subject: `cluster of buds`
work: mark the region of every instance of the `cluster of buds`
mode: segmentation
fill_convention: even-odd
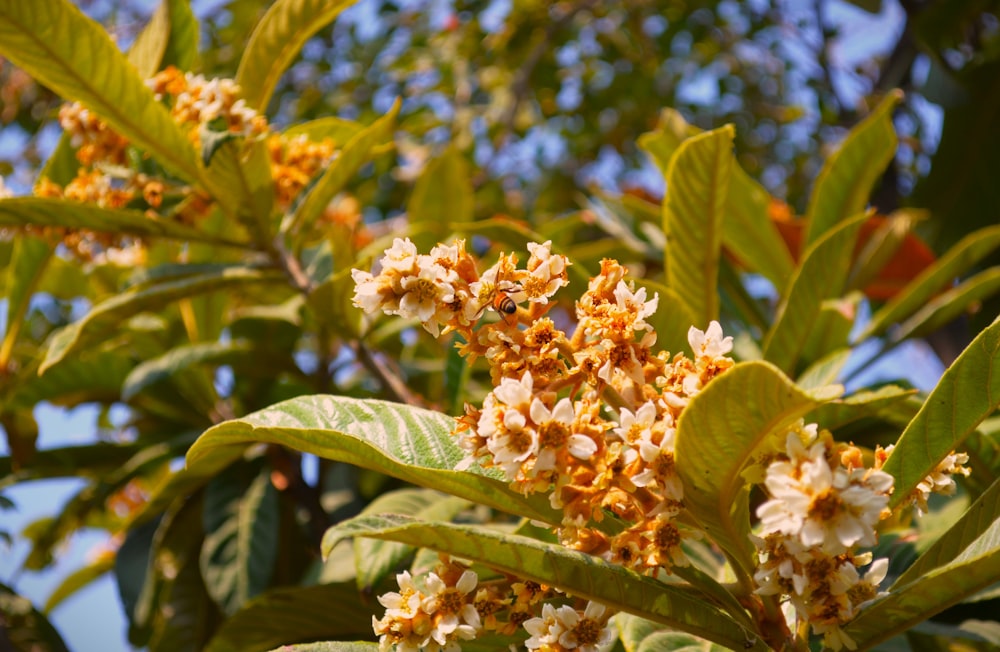
[[[480,583],[477,573],[452,560],[443,558],[434,571],[427,574],[419,585],[406,570],[395,577],[400,590],[382,595],[377,599],[387,609],[381,619],[373,617],[373,629],[380,640],[380,652],[394,649],[400,652],[460,650],[460,641],[472,640],[487,631],[510,636],[522,628],[531,636],[523,643],[528,650],[596,652],[606,649],[614,639],[615,631],[605,607],[592,601],[580,606],[570,604],[555,605],[544,601],[556,596],[555,592],[539,584],[503,577]]]
[[[197,147],[204,129],[223,130],[246,139],[267,137],[276,205],[283,210],[288,209],[313,177],[333,158],[336,149],[331,141],[313,142],[303,135],[291,137],[271,133],[266,118],[247,106],[236,83],[228,79],[210,79],[169,67],[146,81],[156,99],[168,105],[172,116]],[[60,124],[69,138],[80,166],[76,177],[63,187],[43,176],[34,187],[35,196],[71,199],[113,209],[131,207],[159,211],[167,194],[175,200],[184,199],[183,209],[170,217],[189,223],[210,209],[211,203],[195,190],[141,173],[130,165],[130,141],[80,103],[70,103],[62,107],[59,114]],[[131,239],[121,241],[86,231],[67,229],[50,229],[47,235],[60,241],[70,253],[83,260],[92,260],[103,252],[133,243]]]
[[[515,489],[525,494],[543,492],[564,517],[556,532],[562,544],[646,574],[659,575],[689,563],[681,544],[704,534],[686,525],[683,486],[675,464],[676,426],[686,406],[712,379],[733,367],[731,340],[714,321],[704,331],[691,327],[688,336],[692,357],[654,350],[656,335],[651,323],[660,299],[625,279],[626,268],[607,258],[575,304],[575,321],[563,310],[551,314],[555,293],[567,283],[568,259],[551,251],[551,243],[530,243],[527,267],[518,268],[515,254],[500,254],[497,263],[482,273],[461,239],[420,254],[409,239],[396,239],[372,272],[354,269],[354,304],[369,314],[383,312],[417,320],[433,336],[456,331],[461,337],[460,352],[469,358],[484,357],[489,363],[493,387],[480,406],[467,404],[454,433],[467,455],[460,467],[498,468]],[[762,482],[770,498],[758,508],[760,562],[754,578],[760,595],[781,595],[793,632],[798,618],[835,649],[854,646],[842,629],[862,604],[876,598],[888,564],[856,550],[877,543],[876,526],[886,515],[894,478],[880,469],[888,451],[877,449],[875,467],[865,468],[859,448],[835,443],[830,432],[800,423],[788,431],[783,450],[771,459]],[[546,604],[541,614],[524,622],[529,650],[601,649],[601,635],[591,635],[592,649],[566,634],[585,621],[592,632],[605,609],[595,604],[582,611]],[[953,455],[920,487],[952,489],[947,481],[964,460]],[[393,636],[384,619],[375,625],[385,648],[420,649]],[[611,536],[597,526],[610,512],[625,526]],[[571,333],[556,325],[574,321]]]

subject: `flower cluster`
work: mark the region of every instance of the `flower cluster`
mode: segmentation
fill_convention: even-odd
[[[60,108],[59,121],[75,150],[75,156],[80,165],[77,175],[63,187],[44,176],[36,183],[35,196],[59,198],[94,204],[104,208],[134,208],[154,212],[169,208],[171,219],[191,223],[208,213],[213,204],[199,191],[163,178],[154,177],[137,169],[129,140],[80,103],[70,103]],[[288,210],[308,183],[335,155],[332,141],[313,142],[303,135],[289,137],[271,133],[266,118],[247,106],[236,83],[228,79],[210,79],[169,67],[145,82],[156,98],[168,107],[172,117],[197,147],[205,130],[224,131],[247,139],[267,138],[276,205],[280,210]],[[73,254],[83,260],[91,260],[109,250],[134,244],[135,238],[112,237],[84,230],[47,228],[40,235],[59,241]]]
[[[690,400],[735,363],[729,356],[734,343],[713,320],[704,331],[692,326],[687,336],[692,356],[654,350],[656,314],[661,299],[626,279],[626,268],[607,258],[574,305],[575,322],[555,300],[555,293],[567,283],[568,259],[552,251],[551,243],[530,243],[527,265],[519,269],[516,255],[500,253],[497,262],[482,273],[461,239],[421,255],[409,239],[396,239],[372,271],[354,269],[354,304],[369,314],[382,312],[417,320],[433,336],[453,331],[461,336],[460,352],[467,357],[488,359],[493,387],[479,406],[467,404],[454,433],[467,455],[459,467],[497,468],[518,492],[544,493],[564,517],[555,532],[563,545],[649,575],[662,576],[689,564],[683,543],[703,535],[685,509],[684,488],[674,460],[677,425]],[[832,434],[801,422],[787,430],[782,447],[746,473],[764,486],[768,499],[757,508],[759,562],[753,578],[759,594],[784,603],[792,632],[800,621],[836,649],[855,646],[842,629],[863,604],[876,598],[889,563],[858,550],[876,544],[878,523],[887,516],[894,478],[880,469],[889,450],[876,449],[874,466],[866,467],[859,448],[834,442]],[[481,621],[509,634],[514,623],[524,624],[527,649],[596,651],[611,643],[603,607],[593,603],[582,610],[569,606],[522,604],[491,589],[490,601],[475,600]],[[921,508],[929,491],[954,489],[953,473],[964,473],[962,455],[951,455],[915,491],[913,501]],[[428,626],[399,625],[395,630],[383,620],[375,624],[385,647],[394,641],[400,650],[427,646]],[[609,513],[618,519],[615,529],[599,527]],[[498,626],[493,615],[505,609],[512,615]],[[390,636],[393,632],[418,632],[411,638]]]
[[[400,652],[431,652],[460,650],[460,641],[471,640],[487,630],[510,636],[522,627],[530,636],[523,643],[528,650],[594,652],[605,650],[614,639],[615,631],[604,606],[591,602],[579,606],[568,604],[555,605],[544,600],[556,596],[554,592],[539,584],[503,577],[480,583],[477,574],[454,561],[443,558],[434,571],[426,575],[420,587],[406,570],[395,577],[400,590],[382,595],[377,599],[386,609],[382,618],[373,618],[373,629],[379,638],[381,652],[394,649]]]
[[[819,432],[815,424],[799,424],[787,433],[784,453],[768,465],[764,485],[770,498],[756,509],[761,525],[761,538],[757,540],[761,561],[755,577],[760,595],[786,595],[796,617],[809,623],[815,633],[823,635],[826,645],[834,649],[854,648],[855,644],[840,627],[853,618],[860,606],[878,596],[878,587],[888,569],[888,559],[873,561],[870,553],[857,554],[856,548],[873,546],[877,541],[876,524],[889,515],[888,505],[893,486],[893,477],[877,468],[864,468],[861,453],[856,447],[836,444],[828,431]],[[870,564],[863,578],[858,569]]]

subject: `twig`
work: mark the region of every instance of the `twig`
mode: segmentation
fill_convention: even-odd
[[[375,358],[369,349],[360,342],[352,342],[351,346],[359,362],[380,381],[383,387],[396,402],[422,407],[424,403],[419,396],[410,391],[398,374],[391,370],[381,361]]]

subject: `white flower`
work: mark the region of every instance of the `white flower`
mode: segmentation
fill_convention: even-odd
[[[634,414],[626,408],[620,410],[619,426],[613,429],[614,433],[624,441],[635,446],[642,439],[651,437],[651,430],[656,420],[657,414],[656,405],[651,401],[646,401]]]
[[[409,238],[402,239],[397,238],[393,240],[393,246],[386,250],[380,262],[381,267],[383,271],[390,270],[404,274],[410,274],[416,271],[418,255],[416,245],[411,242]]]
[[[619,281],[614,291],[618,309],[634,314],[634,321],[631,327],[635,330],[652,330],[651,326],[643,320],[656,312],[658,305],[658,293],[650,300],[646,302],[646,288],[640,287],[637,291],[633,291],[624,281]]]
[[[466,570],[462,574],[455,586],[450,588],[436,573],[430,573],[425,581],[429,594],[421,603],[421,609],[426,613],[434,616],[435,625],[429,636],[438,644],[446,647],[455,644],[455,639],[472,640],[481,628],[480,616],[472,603],[467,597],[476,587],[478,579],[476,573]]]
[[[525,629],[531,635],[524,643],[525,647],[530,650],[553,646],[561,643],[562,637],[576,626],[580,619],[578,612],[568,605],[561,606],[557,608],[547,602],[543,605],[542,616],[530,619],[522,623]]]
[[[400,592],[390,592],[377,597],[378,601],[387,609],[385,616],[393,618],[410,617],[416,614],[420,606],[422,595],[415,585],[409,572],[405,571],[395,576]]]
[[[704,332],[692,326],[688,333],[688,341],[696,358],[712,358],[724,356],[733,349],[733,337],[723,337],[723,332],[721,326],[717,321],[713,320]]]

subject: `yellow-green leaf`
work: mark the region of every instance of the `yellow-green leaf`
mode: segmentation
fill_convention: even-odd
[[[851,131],[836,152],[827,159],[816,181],[806,214],[807,224],[803,248],[807,247],[839,223],[865,210],[873,187],[895,154],[897,139],[892,122],[892,111],[904,95],[898,90],[892,92],[860,123]]]
[[[321,215],[328,205],[365,163],[371,161],[373,149],[391,139],[397,117],[402,103],[397,99],[390,111],[371,125],[355,134],[343,147],[336,158],[316,181],[281,228],[284,233],[309,226]]]
[[[819,319],[821,307],[824,301],[841,296],[850,265],[850,254],[862,223],[867,217],[864,213],[836,226],[808,248],[795,271],[783,296],[775,321],[765,337],[762,348],[765,357],[787,373],[795,372],[810,333]]]
[[[930,473],[941,460],[960,444],[980,423],[1000,406],[1000,319],[978,335],[945,372],[916,415],[905,429],[882,469],[895,477],[895,489],[890,500],[890,506],[895,507],[905,500],[920,481]]]
[[[438,238],[443,238],[450,231],[452,223],[472,221],[474,214],[474,194],[466,162],[460,150],[452,144],[439,156],[430,161],[417,181],[407,205],[407,213],[412,224],[426,226],[428,232]]]
[[[929,303],[934,301],[935,295],[961,275],[1000,246],[1000,226],[991,226],[970,233],[950,249],[940,258],[924,270],[890,301],[872,315],[871,320],[859,337],[858,341],[884,333],[891,325],[905,320],[924,308]]]
[[[719,311],[718,273],[726,199],[734,165],[732,151],[734,128],[729,124],[719,129],[701,134],[683,142],[672,157],[666,176],[668,189],[664,204],[664,229],[669,236],[665,262],[668,285],[678,296],[698,327],[705,328],[711,320],[717,319]]]
[[[742,474],[764,450],[780,450],[788,427],[808,412],[834,396],[834,389],[806,393],[770,363],[756,361],[741,363],[711,381],[692,399],[679,420],[676,441],[676,466],[684,486],[684,500],[692,515],[743,572],[752,576],[756,550],[750,540],[749,484]]]
[[[295,58],[307,40],[336,18],[339,13],[357,0],[279,0],[272,4],[254,30],[246,47],[237,72],[236,79],[249,106],[261,113],[265,111],[278,80]]]
[[[759,273],[766,277],[778,288],[784,287],[794,267],[792,256],[769,215],[770,195],[736,163],[734,167],[726,200],[722,240],[722,245],[751,270]],[[640,146],[648,152],[665,176],[672,155],[684,140],[701,133],[700,129],[687,124],[677,111],[665,108],[661,114],[660,122],[656,130],[642,135],[639,140]]]
[[[163,105],[155,99],[137,72],[99,24],[88,18],[68,0],[0,0],[0,53],[40,82],[65,98],[81,102],[136,145],[152,154],[165,166],[192,182],[201,178],[195,153],[189,141]]]

